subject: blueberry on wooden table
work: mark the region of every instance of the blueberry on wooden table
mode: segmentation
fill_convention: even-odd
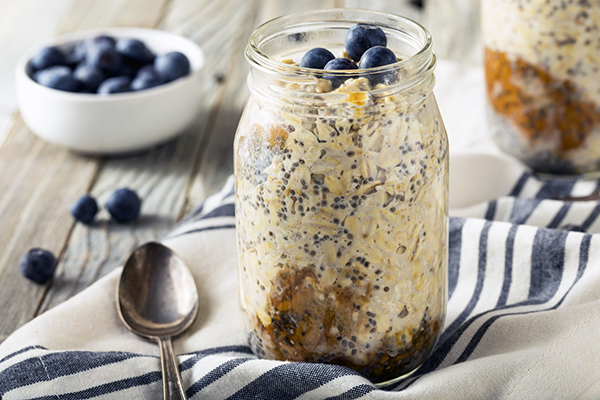
[[[120,76],[107,79],[101,83],[97,90],[97,94],[108,94],[128,92],[130,91],[130,87],[131,79],[126,76]]]
[[[73,74],[74,78],[78,81],[81,87],[82,88],[91,93],[95,93],[100,85],[106,78],[106,77],[102,70],[94,66],[81,63],[75,70]]]
[[[344,58],[337,58],[330,61],[325,65],[324,70],[340,71],[341,70],[351,70],[358,69],[357,65],[352,61],[348,59]],[[326,74],[322,77],[331,81],[334,88],[340,86],[345,80],[355,76],[335,76],[330,74]]]
[[[53,275],[56,269],[56,257],[50,252],[40,248],[32,248],[21,256],[19,263],[19,269],[23,276],[37,283],[43,284],[49,280]]]
[[[328,50],[324,48],[318,47],[310,50],[304,54],[299,64],[300,67],[318,69],[323,69],[327,63],[336,57]]]
[[[365,52],[372,47],[377,46],[387,46],[387,39],[382,29],[378,27],[366,24],[359,23],[351,27],[346,34],[345,39],[345,46],[347,54],[355,61],[359,61],[364,52]]]
[[[107,200],[106,207],[111,216],[119,223],[126,223],[135,220],[139,214],[141,206],[141,201],[137,194],[133,190],[126,188],[122,188],[113,192]]]
[[[172,52],[165,54],[156,56],[154,63],[154,68],[163,82],[169,82],[189,74],[190,70],[190,65],[189,61],[185,55],[179,52]]]
[[[92,222],[96,215],[98,211],[98,206],[96,200],[90,196],[86,194],[78,199],[70,208],[70,212],[76,220],[85,224]]]
[[[54,47],[46,47],[42,49],[31,58],[29,62],[30,67],[35,71],[45,69],[57,65],[61,65],[65,64],[65,58],[63,53],[58,49]]]
[[[36,74],[35,73],[34,79],[40,84],[46,87],[64,91],[75,92],[79,88],[79,84],[73,75],[72,71],[66,66],[53,66],[43,70]]]
[[[138,66],[150,63],[154,60],[155,56],[142,41],[135,39],[123,38],[118,40],[117,41],[115,47],[116,50],[126,61]]]

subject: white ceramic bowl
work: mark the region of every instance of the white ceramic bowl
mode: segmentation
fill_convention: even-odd
[[[134,28],[108,28],[98,30],[78,32],[61,36],[32,50],[21,57],[16,68],[16,83],[17,99],[21,115],[28,127],[41,138],[50,142],[67,147],[78,152],[94,154],[116,154],[137,151],[168,140],[178,134],[196,118],[200,104],[200,70],[204,62],[203,52],[197,44],[183,37],[165,31]],[[38,84],[29,75],[28,61],[44,46],[56,46],[61,49],[68,49],[77,41],[103,34],[119,38],[135,38],[141,40],[156,54],[164,54],[174,50],[186,54],[192,68],[190,74],[174,81],[157,87],[139,91],[106,95],[74,93],[51,89]]]

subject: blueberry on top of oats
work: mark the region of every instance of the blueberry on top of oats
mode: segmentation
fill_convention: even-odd
[[[318,47],[312,49],[305,53],[301,60],[299,65],[300,67],[318,69],[323,69],[327,63],[336,58],[330,51],[324,48]]]
[[[347,54],[354,60],[358,62],[365,51],[374,46],[387,46],[387,39],[382,29],[376,26],[359,23],[349,29],[345,37],[345,45]]]

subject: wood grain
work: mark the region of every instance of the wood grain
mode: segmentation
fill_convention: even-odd
[[[46,287],[31,283],[23,278],[18,269],[19,256],[31,247],[43,247],[59,255],[73,226],[73,221],[69,214],[64,199],[73,198],[86,192],[96,172],[97,164],[94,160],[83,159],[55,146],[44,143],[31,134],[20,118],[17,118],[0,151],[0,169],[2,176],[11,178],[0,180],[0,226],[9,228],[0,230],[0,280],[2,287],[0,294],[0,336],[6,335],[33,317]]]

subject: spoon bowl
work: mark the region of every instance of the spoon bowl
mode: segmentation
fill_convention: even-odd
[[[149,242],[134,250],[125,263],[119,282],[117,294],[117,305],[119,316],[126,327],[131,331],[141,336],[158,341],[160,349],[163,377],[164,399],[186,399],[170,337],[180,334],[192,324],[198,312],[198,294],[193,275],[183,260],[169,248],[159,243]]]

